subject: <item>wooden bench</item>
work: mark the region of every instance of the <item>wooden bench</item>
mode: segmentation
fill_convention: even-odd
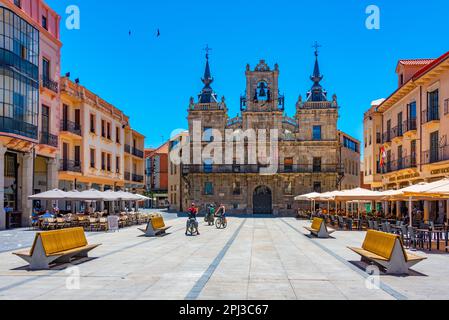
[[[138,229],[145,233],[145,236],[149,237],[153,237],[165,234],[166,232],[170,227],[167,227],[162,216],[153,216],[147,224],[147,227],[144,229],[140,228]]]
[[[362,248],[355,248],[349,247],[349,249],[360,255],[363,261],[368,263],[372,262],[384,268],[387,274],[409,274],[409,269],[416,264],[426,259],[405,251],[402,241],[399,235],[391,234],[373,230],[368,230],[365,240],[363,244]]]
[[[311,227],[303,227],[307,230],[310,231],[312,235],[314,235],[319,238],[329,238],[332,233],[336,230],[328,229],[323,219],[319,218],[314,218],[313,222]]]
[[[88,257],[88,252],[99,246],[101,244],[88,245],[83,228],[71,228],[37,233],[32,247],[30,251],[14,252],[14,254],[28,262],[31,270],[42,270],[49,269],[51,264],[56,263],[70,263],[73,258],[83,258]]]

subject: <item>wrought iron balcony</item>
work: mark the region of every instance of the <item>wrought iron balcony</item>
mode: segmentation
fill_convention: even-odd
[[[421,164],[429,164],[441,162],[449,160],[449,145],[445,145],[445,146],[433,148],[430,150],[424,151],[422,154],[421,160]]]
[[[434,108],[427,109],[422,112],[422,123],[424,124],[433,121],[438,121],[440,120],[439,109],[438,107],[434,107]]]
[[[256,165],[183,165],[182,169],[184,175],[193,174],[213,174],[217,173],[222,174],[233,174],[237,173],[242,174],[259,174],[263,168],[268,168],[268,166]],[[295,174],[300,173],[338,173],[337,165],[330,165],[324,164],[320,165],[306,164],[296,164],[292,165],[287,165],[289,166],[279,165],[276,172],[277,173]]]
[[[66,120],[62,120],[61,123],[61,131],[69,132],[75,134],[79,136],[82,136],[81,129],[81,125],[71,121]]]
[[[58,171],[65,172],[70,172],[81,173],[81,162],[79,161],[70,160],[62,159],[64,160],[60,160],[60,170]]]
[[[140,158],[144,158],[144,152],[142,150],[129,146],[131,145],[125,144],[124,147],[124,151],[129,154],[131,154],[135,156]]]
[[[41,132],[40,135],[40,144],[51,146],[57,148],[58,146],[58,136],[51,134],[47,132]]]
[[[401,124],[397,126],[392,128],[391,131],[391,139],[393,139],[398,138],[403,136],[403,128],[402,124]]]
[[[384,132],[382,136],[382,142],[384,143],[388,143],[392,141],[391,130]]]
[[[126,181],[130,181],[131,179],[131,174],[129,172],[125,172],[124,174],[124,178]]]
[[[403,129],[402,129],[404,133],[411,131],[417,130],[417,120],[415,119],[410,119],[403,122]]]
[[[132,181],[142,183],[144,182],[144,177],[140,175],[133,174],[132,177]]]
[[[382,170],[383,173],[389,173],[412,168],[416,168],[417,166],[416,156],[407,156],[409,157],[404,157],[400,159],[391,161],[386,163]]]
[[[0,132],[3,132],[17,135],[25,137],[36,140],[38,139],[38,127],[34,125],[25,122],[17,119],[0,116]]]
[[[132,150],[132,154],[137,157],[142,158],[144,158],[144,153],[143,151],[136,148],[133,148]]]
[[[46,88],[56,93],[60,92],[59,91],[59,86],[58,82],[51,80],[49,77],[45,76],[41,76],[41,85]]]

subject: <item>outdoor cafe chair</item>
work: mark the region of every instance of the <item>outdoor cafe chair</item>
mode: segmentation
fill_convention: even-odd
[[[424,239],[422,233],[418,232],[412,227],[409,226],[408,228],[408,232],[410,240],[410,248],[412,243],[414,247],[416,249],[418,245],[422,248],[424,247]]]
[[[354,219],[351,218],[347,219],[347,227],[349,231],[352,231],[353,229],[353,220]]]

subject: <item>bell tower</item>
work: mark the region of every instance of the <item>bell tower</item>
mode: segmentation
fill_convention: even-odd
[[[245,95],[241,97],[240,106],[242,113],[244,129],[252,128],[267,129],[276,128],[282,125],[282,118],[284,110],[284,97],[279,92],[278,82],[279,72],[279,68],[276,63],[273,71],[264,60],[260,61],[253,71],[248,64],[246,68],[246,90]]]

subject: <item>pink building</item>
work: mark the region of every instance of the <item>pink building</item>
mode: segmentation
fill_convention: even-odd
[[[61,51],[62,44],[60,40],[60,16],[41,0],[1,0],[0,7],[1,22],[5,41],[0,41],[0,49],[4,54],[0,56],[5,81],[5,85],[0,87],[4,91],[0,106],[0,229],[22,225],[29,225],[33,204],[26,198],[32,194],[58,187],[58,139],[60,128],[60,98],[59,87]],[[16,35],[12,30],[20,30],[21,36]],[[9,82],[11,87],[7,88]]]

